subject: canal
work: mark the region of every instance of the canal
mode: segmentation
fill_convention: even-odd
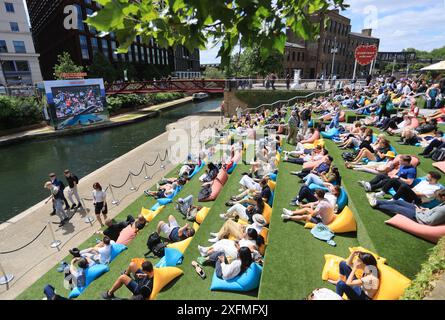
[[[0,147],[0,222],[4,222],[46,198],[49,192],[43,188],[44,181],[48,180],[48,172],[54,172],[65,182],[63,171],[68,168],[81,178],[164,132],[167,125],[189,115],[212,110],[218,107],[223,99],[213,99],[197,103],[189,103],[170,110],[161,112],[159,117],[145,120],[141,122],[103,130],[91,132],[80,135],[58,137],[37,141],[31,141],[8,146]]]

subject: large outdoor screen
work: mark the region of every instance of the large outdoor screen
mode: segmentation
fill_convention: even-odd
[[[51,119],[53,124],[56,129],[65,129],[82,126],[87,126],[108,120],[108,113],[106,107],[105,91],[102,79],[89,79],[85,80],[71,80],[45,81],[45,88],[48,104],[50,109]]]

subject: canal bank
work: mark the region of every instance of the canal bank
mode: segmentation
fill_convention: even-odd
[[[167,125],[189,115],[217,110],[221,102],[218,98],[197,103],[188,103],[156,111],[160,113],[156,118],[144,119],[128,125],[120,126],[105,130],[92,131],[82,134],[33,140],[22,143],[0,147],[0,156],[2,163],[0,167],[0,212],[0,222],[11,218],[49,196],[47,190],[43,189],[43,182],[48,179],[48,172],[55,172],[61,179],[64,170],[68,168],[74,172],[81,179],[90,173],[149,140],[163,133]]]
[[[113,188],[113,195],[108,191],[109,217],[113,218],[121,212],[141,195],[142,191],[152,186],[169,171],[175,168],[176,164],[172,163],[166,153],[177,141],[171,141],[171,131],[167,131],[156,137],[82,178],[79,187],[79,193],[85,200],[88,211],[76,213],[70,221],[63,228],[58,228],[56,224],[51,224],[56,239],[61,241],[60,252],[55,248],[51,248],[52,236],[51,231],[48,226],[48,221],[57,222],[59,218],[48,216],[51,209],[51,204],[40,203],[19,216],[0,226],[0,262],[7,273],[14,274],[15,278],[10,284],[10,290],[6,291],[5,285],[0,287],[0,299],[13,299],[41,276],[54,266],[55,261],[59,261],[65,257],[69,248],[76,247],[90,237],[99,227],[96,220],[92,226],[84,221],[85,217],[91,216],[92,202],[88,200],[91,196],[91,187],[94,182],[100,181],[104,187],[110,185],[123,186],[119,188]],[[201,116],[189,116],[169,126],[169,128],[183,129],[190,135],[190,127],[199,124],[199,130],[212,126],[221,126],[219,112],[212,115],[208,114]],[[112,196],[120,201],[119,205],[111,205]],[[135,173],[134,177],[128,180],[129,171]],[[141,166],[144,162],[148,164],[145,171]],[[13,250],[22,246],[31,243],[18,251]],[[35,241],[31,241],[42,232]],[[145,175],[151,178],[145,180]],[[137,190],[130,190],[134,186]],[[176,133],[172,136],[178,137]]]

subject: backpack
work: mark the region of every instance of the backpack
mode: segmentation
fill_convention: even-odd
[[[212,190],[211,185],[210,185],[203,187],[200,191],[198,197],[198,201],[200,202],[204,200],[209,198],[212,193]]]
[[[147,241],[147,246],[149,250],[145,255],[146,258],[150,253],[152,253],[157,257],[161,258],[164,257],[166,244],[165,244],[160,236],[157,232],[153,232],[149,237]]]
[[[355,155],[351,152],[344,152],[342,155],[342,157],[344,160],[349,162],[354,160],[355,159]]]
[[[196,217],[196,216],[198,212],[197,208],[195,208],[191,209],[188,213],[187,211],[186,218],[187,220],[193,222],[195,221]]]
[[[438,161],[444,161],[445,159],[445,149],[443,148],[439,149],[438,149],[432,152],[431,158],[432,160],[437,162]]]

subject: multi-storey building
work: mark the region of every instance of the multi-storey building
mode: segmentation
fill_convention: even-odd
[[[173,74],[176,65],[181,65],[183,59],[188,62],[189,58],[180,59],[175,53],[178,49],[169,48],[167,49],[159,47],[153,40],[144,44],[138,36],[131,46],[127,54],[116,54],[119,44],[114,33],[104,35],[100,34],[93,28],[83,22],[88,16],[101,9],[101,5],[91,0],[26,0],[27,4],[36,48],[40,55],[40,62],[44,79],[54,79],[53,68],[57,61],[57,56],[65,51],[69,52],[74,62],[79,65],[86,66],[91,64],[95,55],[100,52],[114,64],[126,63],[134,65],[136,70],[139,74],[139,78],[150,80],[153,76],[158,77]],[[77,28],[66,28],[65,20],[68,14],[63,11],[68,6],[75,6],[77,13]],[[199,61],[197,70],[199,73]],[[150,73],[144,72],[149,69]],[[197,59],[199,60],[199,53]]]
[[[22,0],[0,0],[0,84],[4,86],[31,85],[42,80],[38,58],[40,56],[36,53],[28,23],[24,4]]]
[[[311,17],[312,21],[320,24],[320,35],[316,40],[310,41],[305,41],[295,36],[295,34],[288,29],[285,59],[284,64],[285,68],[284,73],[293,74],[295,70],[300,70],[300,77],[311,79],[322,76],[327,77],[335,75],[339,78],[352,78],[355,60],[354,55],[356,47],[361,44],[374,44],[379,46],[379,39],[375,38],[371,36],[372,30],[368,29],[362,30],[362,33],[357,33],[351,32],[351,22],[349,18],[342,16],[338,10],[331,10],[324,15],[315,15]],[[357,76],[364,72],[365,68],[357,67]],[[298,62],[298,52],[302,58]],[[295,55],[297,56],[296,60],[291,58]],[[325,19],[327,19],[326,27],[324,24]]]

